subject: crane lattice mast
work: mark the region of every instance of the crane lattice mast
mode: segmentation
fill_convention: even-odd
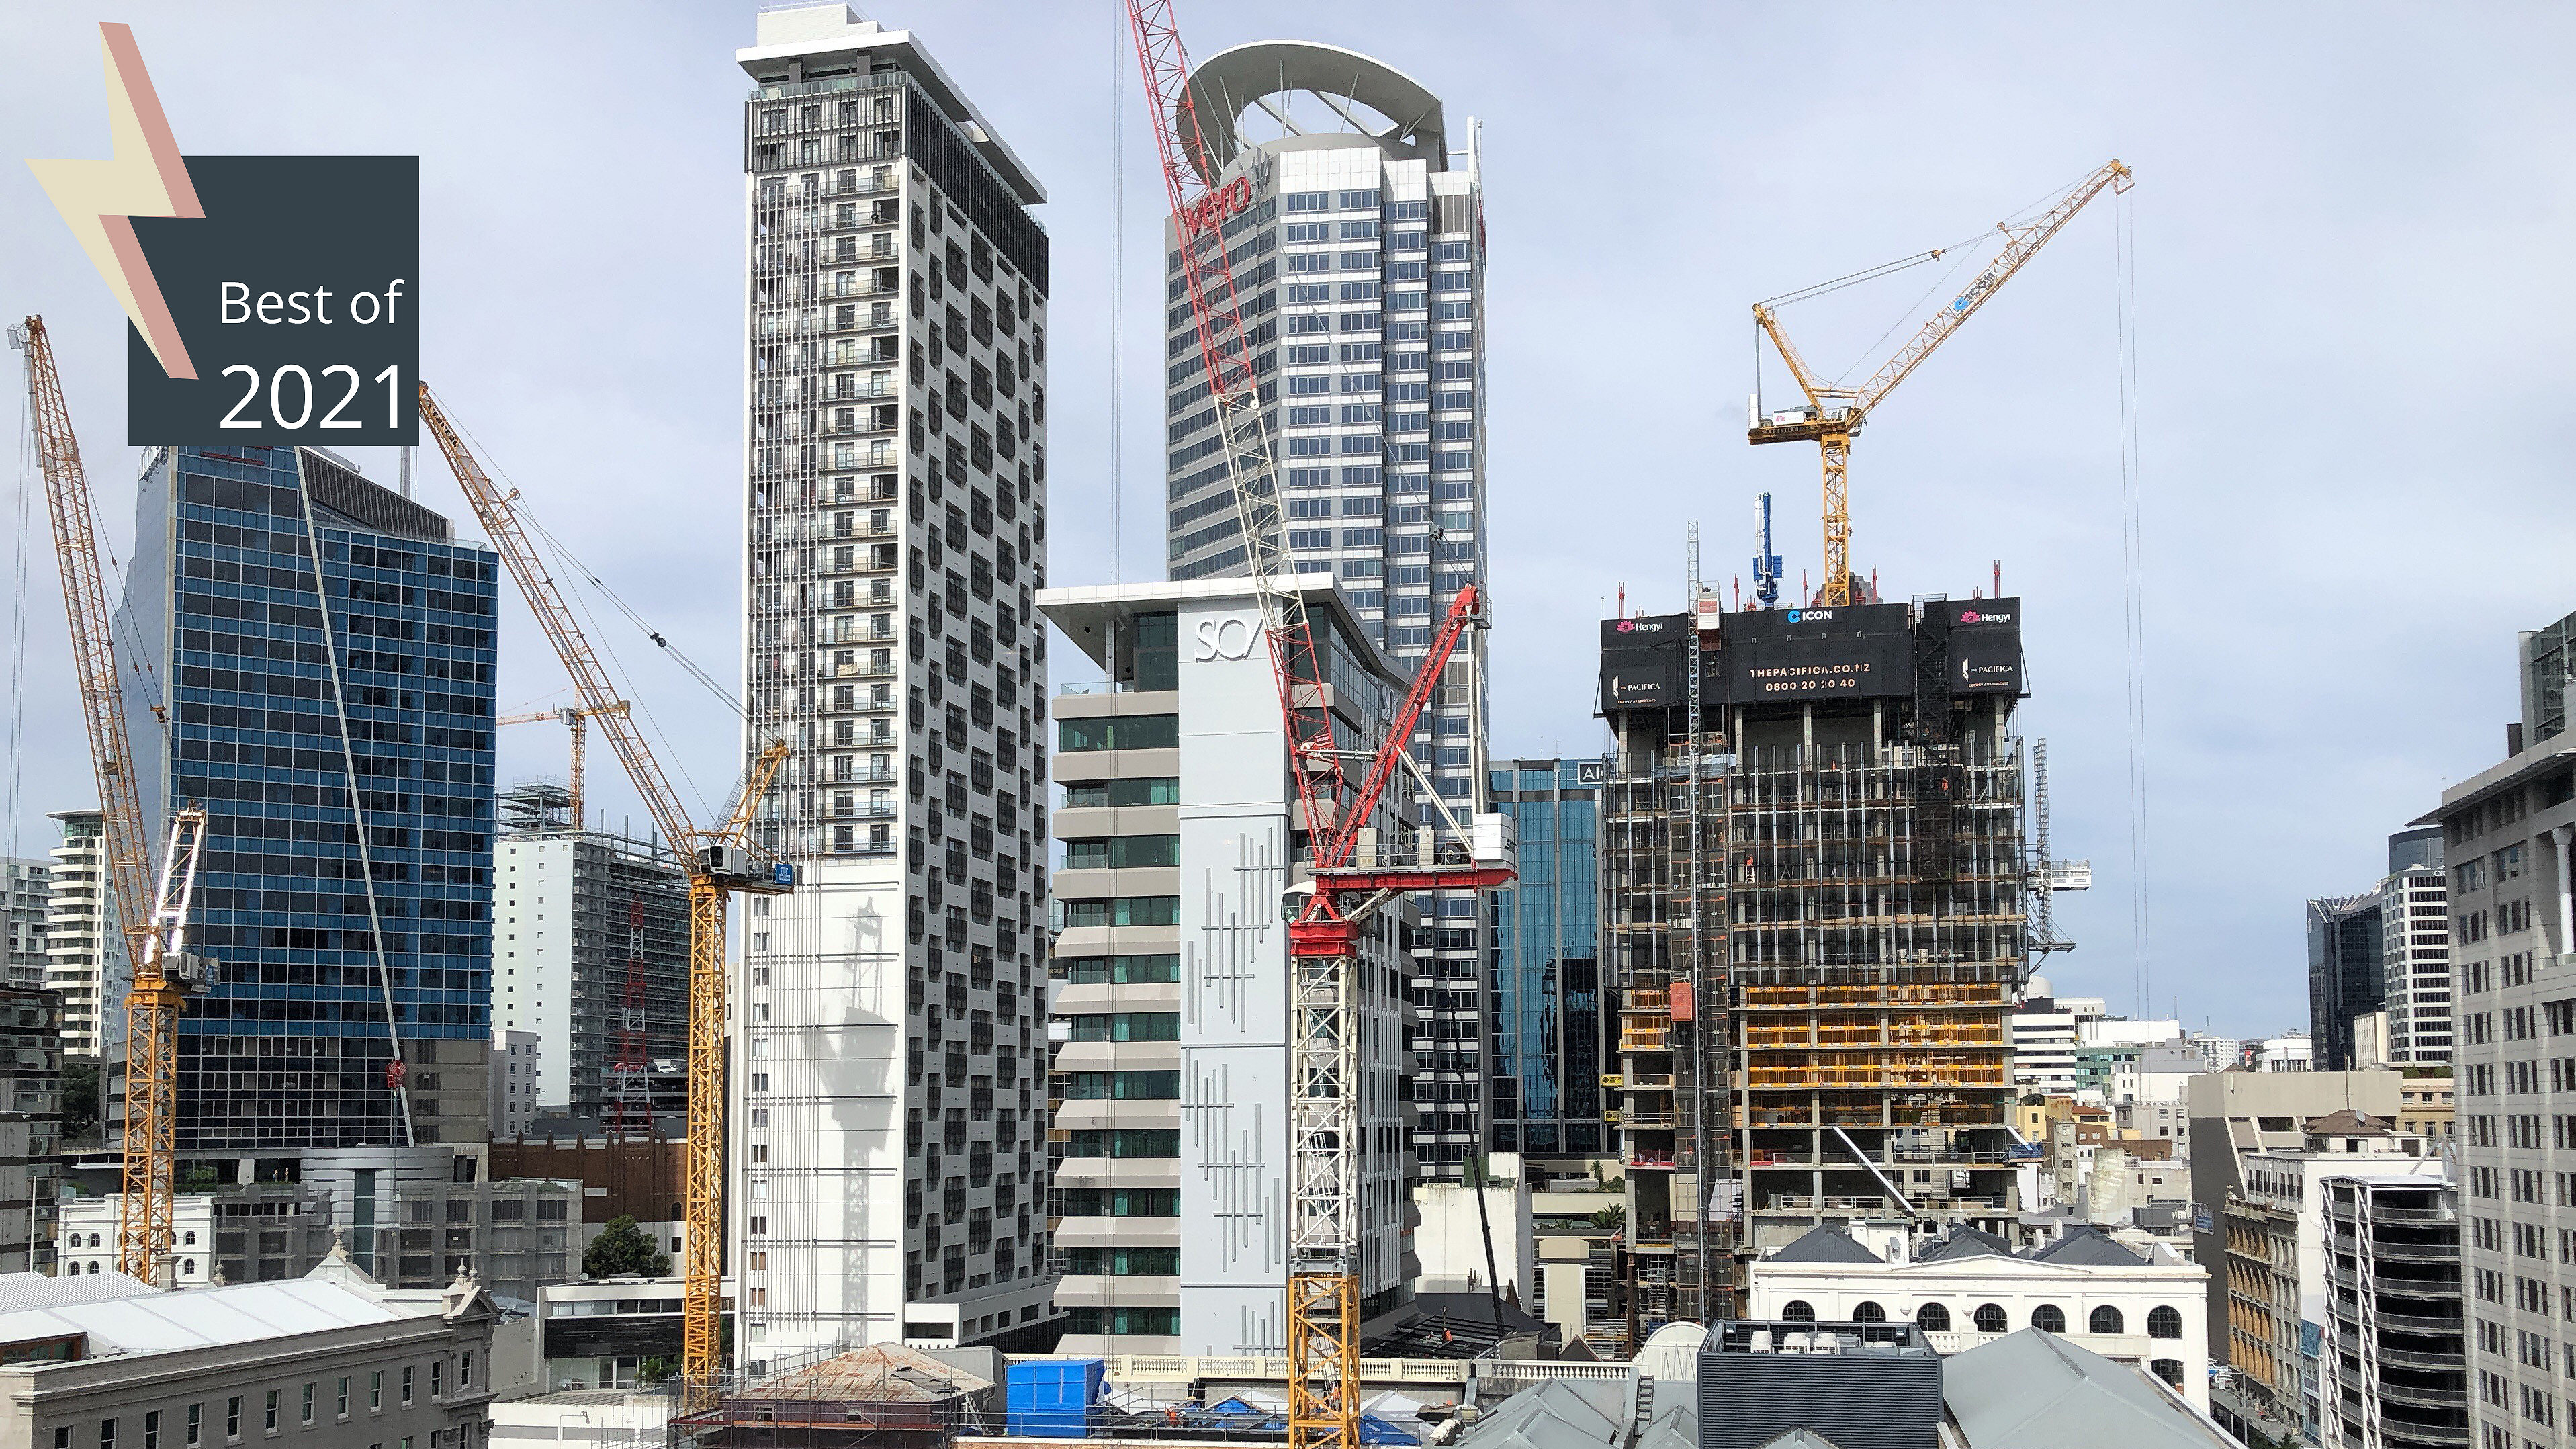
[[[1755,324],[1770,340],[1805,396],[1805,407],[1765,417],[1757,395],[1748,424],[1748,438],[1753,445],[1813,439],[1822,454],[1824,581],[1818,597],[1801,602],[1832,608],[1855,603],[1849,558],[1850,522],[1846,469],[1851,442],[1876,404],[1944,342],[2082,209],[2105,189],[2125,193],[2133,182],[2131,169],[2115,158],[2080,182],[2037,218],[2024,224],[1997,223],[2006,241],[1998,256],[1859,387],[1845,388],[1818,379],[1782,329],[1770,302],[1754,304]]]

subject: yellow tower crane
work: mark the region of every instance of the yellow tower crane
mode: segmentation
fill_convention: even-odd
[[[569,730],[569,768],[568,811],[570,824],[577,829],[582,827],[585,810],[586,739],[588,719],[612,714],[620,718],[627,717],[630,702],[620,699],[599,711],[577,706],[513,714],[496,718],[495,725],[506,725],[560,720]]]
[[[115,655],[93,503],[43,319],[32,315],[11,331],[11,345],[25,352],[32,425],[58,554],[83,715],[100,800],[105,896],[126,938],[132,977],[128,998],[126,1105],[116,1256],[118,1272],[170,1287],[175,1146],[177,1018],[189,994],[204,988],[206,965],[183,948],[207,813],[193,804],[174,811],[157,890],[146,888],[152,871],[149,833],[143,817]]]
[[[1753,401],[1747,437],[1752,444],[1813,440],[1822,453],[1824,584],[1812,604],[1829,608],[1854,603],[1849,557],[1850,525],[1846,473],[1851,440],[1861,429],[1871,409],[1969,318],[2043,245],[2105,188],[2124,193],[2133,184],[2131,169],[2115,158],[2080,182],[2035,219],[2021,224],[1997,223],[2006,245],[1994,260],[1862,385],[1846,388],[1818,380],[1783,331],[1773,308],[1782,298],[1754,305],[1755,324],[1768,336],[1805,396],[1805,406],[1764,415],[1758,394]]]
[[[465,495],[569,674],[585,716],[598,721],[648,811],[689,872],[691,901],[688,1045],[688,1132],[685,1152],[684,1401],[695,1408],[712,1400],[719,1366],[724,1192],[726,917],[732,891],[779,894],[794,888],[790,869],[758,860],[749,842],[752,819],[788,752],[784,741],[772,741],[752,763],[726,819],[714,829],[697,829],[622,700],[518,517],[515,490],[505,494],[481,467],[423,382],[418,393],[419,416],[445,455]]]

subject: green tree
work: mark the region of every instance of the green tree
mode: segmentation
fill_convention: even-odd
[[[1595,1227],[1606,1229],[1617,1229],[1624,1225],[1624,1206],[1609,1206],[1594,1211],[1590,1216],[1590,1220]]]
[[[670,1272],[670,1259],[640,1230],[632,1216],[621,1215],[609,1221],[584,1251],[583,1271],[592,1278],[626,1275],[665,1276]]]
[[[62,1140],[68,1142],[93,1140],[101,1134],[99,1069],[95,1062],[66,1062],[61,1071],[62,1123]]]

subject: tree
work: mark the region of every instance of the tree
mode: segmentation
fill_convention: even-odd
[[[93,1062],[65,1062],[61,1072],[61,1136],[65,1142],[85,1142],[97,1137],[102,1129],[99,1119],[99,1066]]]
[[[640,1230],[632,1216],[621,1215],[607,1223],[584,1251],[582,1263],[584,1273],[593,1279],[624,1275],[665,1276],[670,1272],[670,1259]]]
[[[1595,1227],[1606,1229],[1617,1229],[1624,1225],[1624,1206],[1613,1205],[1596,1210],[1590,1216],[1590,1220]]]

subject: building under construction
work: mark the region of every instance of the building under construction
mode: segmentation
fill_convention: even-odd
[[[2017,599],[1717,612],[1713,598],[1697,613],[1603,623],[1600,707],[1617,740],[1602,817],[1603,963],[1620,990],[1619,1091],[1626,1148],[1632,1332],[1735,1313],[1740,1261],[1824,1222],[1913,1219],[1924,1231],[2011,1214],[2008,1014],[2024,965],[2022,752],[2012,713],[2023,688]]]

